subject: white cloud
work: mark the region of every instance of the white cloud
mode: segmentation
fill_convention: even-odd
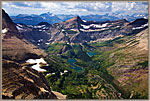
[[[35,1],[29,2],[19,2],[3,1],[2,4],[2,8],[4,8],[7,12],[12,14],[13,13],[18,14],[25,13],[32,14],[40,14],[46,12],[51,12],[55,14],[76,14],[80,15],[89,14],[97,14],[112,13],[110,12],[114,13],[115,12],[125,14],[142,13],[148,13],[148,3],[144,2],[119,2],[121,1],[115,2],[99,2],[101,1],[93,2],[75,2],[77,1],[71,2],[62,2],[58,1],[52,2],[53,1],[45,2],[33,2]],[[23,12],[22,11],[23,9]]]

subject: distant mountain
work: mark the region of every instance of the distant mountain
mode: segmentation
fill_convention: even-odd
[[[58,16],[49,12],[48,13],[44,13],[40,15],[39,16],[44,19],[42,20],[51,24],[58,23],[56,22],[61,22],[61,19],[58,18]]]
[[[46,21],[41,17],[37,15],[26,15],[22,14],[24,15],[20,14],[16,16],[11,16],[11,18],[13,21],[13,22],[17,23],[21,23],[29,25],[33,25],[37,24],[41,22],[42,22]]]
[[[16,16],[11,16],[11,19],[16,23],[21,23],[29,25],[36,25],[41,22],[47,22],[51,24],[61,21],[57,16],[53,14],[48,12],[49,13],[44,13],[40,15],[33,15],[35,14],[30,15],[24,14],[20,14]]]
[[[69,14],[71,15],[59,14],[57,15],[60,20],[61,18],[61,21],[65,21],[70,19],[78,15]]]
[[[19,23],[21,23],[29,25],[36,25],[41,22],[47,22],[51,24],[58,23],[65,21],[74,17],[78,15],[68,14],[70,15],[60,14],[56,14],[58,15],[48,12],[46,13],[44,13],[39,15],[31,14],[32,15],[24,14],[20,14],[16,16],[11,16],[11,18],[13,21],[14,22],[18,24]],[[136,14],[128,16],[130,15],[122,15],[118,13],[115,13],[111,14],[107,13],[103,15],[97,15],[99,14],[93,15],[88,15],[82,16],[80,17],[84,20],[91,21],[99,21],[97,22],[102,21],[100,22],[104,21],[108,21],[108,20],[112,21],[122,19],[127,19],[129,21],[133,21],[137,19],[138,18],[148,18],[148,15],[144,14],[142,15]]]

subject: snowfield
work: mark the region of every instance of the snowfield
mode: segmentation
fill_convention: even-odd
[[[132,30],[140,29],[145,27],[148,26],[148,22],[147,24],[142,25],[139,27],[132,28]]]
[[[36,65],[33,65],[32,68],[38,71],[47,71],[45,69],[41,69],[40,67],[40,63],[48,64],[47,63],[43,58],[39,58],[41,59],[29,59],[25,62],[32,63],[36,63]]]
[[[61,71],[60,74],[61,75],[62,75],[67,72],[69,71],[65,70],[64,70],[63,74]],[[56,74],[54,73],[49,73],[47,74],[46,75],[46,76]]]
[[[81,26],[85,29],[89,29],[91,27],[98,28],[102,28],[107,26],[108,24],[109,23],[105,23],[101,25],[99,24],[93,24],[87,25],[81,24]]]
[[[3,28],[5,29],[2,29],[2,34],[8,32],[7,28]]]
[[[22,25],[18,24],[17,23],[16,29],[17,27],[18,31],[23,31],[24,30]]]
[[[20,26],[16,26],[16,28],[20,31],[25,29],[18,27]]]

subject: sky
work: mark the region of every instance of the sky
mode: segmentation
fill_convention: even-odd
[[[71,14],[84,15],[97,14],[102,15],[107,13],[111,14],[114,13],[118,13],[124,15],[141,14],[148,14],[148,2],[131,2],[123,1],[109,2],[103,1],[89,2],[73,1],[75,2],[69,1],[66,2],[62,1],[52,1],[40,2],[34,1],[30,2],[18,1],[19,2],[11,1],[3,1],[2,3],[2,7],[10,16],[14,16],[20,14],[37,14],[37,15],[48,12],[55,14]]]

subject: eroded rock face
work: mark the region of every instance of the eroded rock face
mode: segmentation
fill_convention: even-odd
[[[52,93],[50,88],[43,74],[31,68],[31,65],[22,65],[12,61],[7,60],[3,60],[3,64],[2,69],[3,69],[2,74],[2,82],[3,80],[2,89],[3,87],[2,91],[3,99],[56,99],[57,97]]]
[[[29,42],[23,38],[23,37],[18,31],[15,25],[10,18],[7,13],[3,10],[2,11],[2,26],[3,26],[2,30],[5,30],[6,29],[5,33],[2,33],[2,49],[3,59],[6,59],[18,61],[23,61],[29,58],[33,58],[33,56],[36,58],[40,56],[40,55],[44,55],[45,57],[46,53],[45,52]]]
[[[5,99],[57,99],[57,98],[51,91],[50,87],[47,82],[43,74],[31,68],[32,65],[30,64],[26,65],[24,64],[26,59],[33,58],[38,58],[41,56],[45,56],[46,54],[45,52],[24,39],[18,31],[15,25],[9,17],[7,13],[3,10],[2,11],[2,16],[3,14],[2,23],[3,29],[1,30],[5,29],[2,34],[3,37],[2,42],[2,67],[2,98]]]
[[[64,22],[63,22],[56,24],[50,28],[51,32],[50,33],[51,37],[50,38],[50,42],[67,42],[76,43],[93,42],[100,42],[106,40],[114,39],[117,37],[123,36],[126,35],[131,35],[136,34],[140,32],[148,27],[148,19],[138,19],[132,22],[128,22],[128,21],[124,19],[113,21],[98,22],[90,21],[84,21],[78,16],[73,18],[72,18]],[[66,39],[68,40],[65,40]]]

